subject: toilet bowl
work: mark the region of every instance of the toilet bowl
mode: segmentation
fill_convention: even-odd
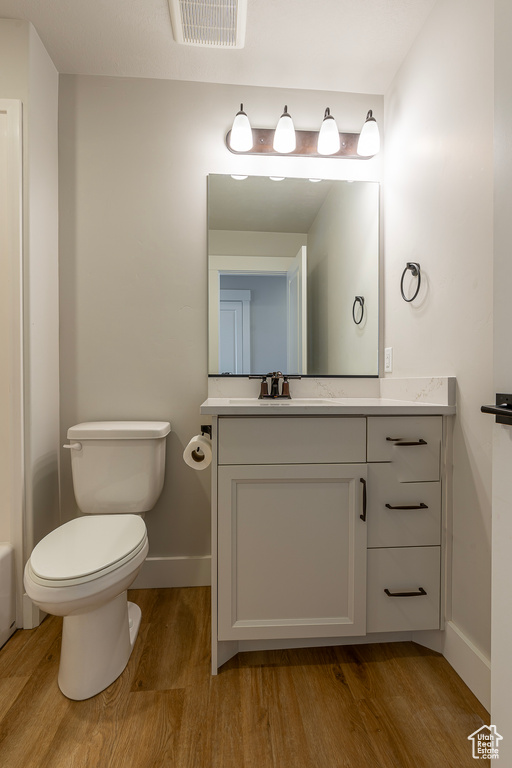
[[[162,491],[165,460],[165,438],[170,430],[169,422],[95,422],[78,425],[67,430],[71,452],[75,495],[84,516],[73,519],[51,532],[36,545],[25,567],[24,582],[27,596],[45,612],[63,617],[62,643],[58,682],[61,691],[70,699],[81,700],[92,697],[110,685],[126,667],[136,639],[141,619],[141,608],[127,600],[127,590],[135,579],[148,553],[148,541],[145,523],[139,515],[152,508]]]
[[[145,522],[134,514],[75,518],[49,534],[36,546],[26,566],[24,578],[26,593],[40,608],[50,614],[64,617],[58,682],[61,690],[68,698],[79,700],[91,697],[111,684],[123,671],[128,661],[138,632],[141,616],[139,607],[127,601],[126,591],[136,577],[147,555],[148,543]]]

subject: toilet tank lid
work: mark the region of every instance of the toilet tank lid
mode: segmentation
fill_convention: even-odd
[[[88,422],[75,425],[69,428],[67,434],[68,439],[78,440],[95,439],[103,439],[107,440],[118,439],[151,439],[162,438],[169,434],[171,427],[170,423],[166,421],[104,421],[102,422]]]

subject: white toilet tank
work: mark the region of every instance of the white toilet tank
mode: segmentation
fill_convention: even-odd
[[[152,509],[160,495],[164,484],[166,437],[171,430],[170,422],[133,421],[83,422],[69,428],[67,434],[71,456],[72,473],[75,497],[80,510],[86,514],[138,514]]]

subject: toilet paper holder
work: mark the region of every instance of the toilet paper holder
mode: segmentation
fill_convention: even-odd
[[[211,439],[212,427],[208,425],[201,425],[202,434],[193,436],[183,451],[183,458],[186,464],[193,469],[197,470],[206,469],[210,464],[212,460],[213,448]]]

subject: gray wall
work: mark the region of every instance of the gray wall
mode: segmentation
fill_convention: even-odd
[[[206,182],[208,173],[239,173],[380,180],[380,161],[300,160],[289,158],[237,157],[226,149],[223,139],[242,100],[255,125],[273,126],[285,102],[292,108],[297,128],[318,128],[327,103],[339,118],[340,130],[359,131],[368,107],[381,117],[383,97],[213,85],[169,81],[75,76],[62,76],[60,89],[61,405],[62,440],[70,424],[93,419],[170,419],[173,431],[169,437],[166,484],[156,508],[147,515],[151,556],[207,555],[210,551],[210,471],[194,472],[182,462],[182,449],[204,420],[198,410],[207,393],[207,253]],[[62,455],[62,505],[65,518],[75,515],[68,455]]]
[[[378,375],[379,267],[379,184],[347,184],[331,189],[308,233],[308,325],[310,337],[308,341],[308,371],[312,374],[328,371],[348,375]],[[356,294],[363,296],[365,301],[364,320],[358,325],[353,322],[352,309]]]
[[[435,372],[457,376],[457,414],[453,435],[453,524],[446,532],[452,569],[447,610],[452,628],[488,658],[490,654],[491,538],[491,460],[492,420],[480,412],[481,404],[493,397],[492,367],[493,177],[493,19],[487,4],[477,0],[439,0],[386,95],[386,122],[384,308],[385,346],[394,347],[394,376],[428,376]],[[407,261],[418,261],[422,268],[422,287],[418,300],[408,305],[400,297],[400,278]]]

